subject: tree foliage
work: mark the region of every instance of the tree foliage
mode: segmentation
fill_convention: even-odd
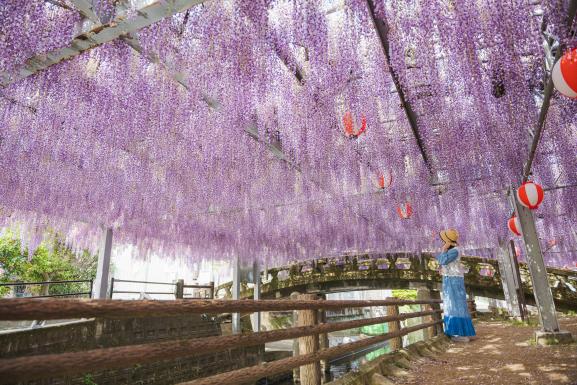
[[[54,232],[47,233],[44,240],[31,256],[27,249],[23,248],[19,237],[9,230],[0,239],[0,283],[15,282],[30,282],[76,280],[87,280],[94,279],[96,273],[97,257],[86,250],[75,252],[70,246],[66,244],[62,236]],[[26,285],[26,293],[33,295],[60,294],[88,292],[90,288],[89,283],[69,283],[65,284],[37,285]],[[11,292],[11,287],[0,287],[0,296],[4,296]]]

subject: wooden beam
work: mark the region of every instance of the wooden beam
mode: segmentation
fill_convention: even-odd
[[[98,25],[74,38],[68,46],[57,49],[46,54],[38,55],[28,59],[24,66],[13,71],[0,73],[0,86],[6,86],[34,74],[62,61],[75,57],[91,49],[126,35],[137,32],[142,29],[171,16],[184,11],[208,0],[158,0],[153,3],[138,10],[135,16],[130,18],[118,17],[111,22],[103,25]]]

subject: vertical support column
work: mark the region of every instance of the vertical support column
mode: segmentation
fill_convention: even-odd
[[[473,294],[469,292],[468,294],[467,303],[468,309],[472,319],[473,319],[477,318],[477,309],[476,307],[475,298]]]
[[[296,384],[300,383],[300,368],[296,366],[293,370],[293,382]],[[293,357],[299,356],[299,339],[294,337],[293,342]],[[292,326],[295,327],[299,324],[299,312],[293,309],[293,319]],[[290,300],[297,300],[300,294],[300,293],[296,292],[292,292],[290,296]],[[279,294],[281,293],[276,293]]]
[[[514,274],[514,278],[516,291],[519,304],[519,308],[522,320],[524,321],[527,316],[527,312],[525,296],[523,285],[521,278],[519,266],[514,241],[510,239],[509,246],[509,253],[511,257]]]
[[[258,261],[255,260],[253,264],[253,279],[254,283],[253,292],[253,300],[261,300],[261,280],[260,267]],[[253,331],[258,332],[261,330],[261,312],[255,312],[252,316]]]
[[[431,299],[430,292],[428,288],[423,287],[417,289],[417,293],[416,298],[418,300],[427,300]],[[435,333],[434,327],[430,327],[419,331],[421,335],[423,340],[429,339],[436,334]],[[421,324],[425,323],[432,322],[432,316],[425,316],[420,318],[420,322]],[[431,310],[431,306],[427,304],[423,304],[425,305],[420,305],[421,311],[427,311]]]
[[[390,340],[390,347],[391,351],[395,351],[402,348],[402,337],[396,337]],[[401,330],[401,326],[400,321],[392,321],[388,323],[388,329],[390,333],[397,332]],[[386,307],[387,309],[387,316],[399,316],[399,309],[398,305],[391,305]],[[390,298],[386,298],[390,300],[394,300],[398,298],[388,297]]]
[[[311,364],[305,365],[300,367],[300,381],[301,385],[321,385],[321,379],[320,362],[316,362]],[[319,340],[317,335],[299,337],[299,351],[300,355],[303,355],[316,352],[319,350]],[[313,326],[317,324],[317,310],[298,310],[298,326]],[[317,296],[313,294],[303,294],[298,296],[298,300],[313,300],[317,299]]]
[[[210,299],[214,299],[215,297],[215,285],[214,281],[210,281],[209,284],[210,288],[209,290],[209,294],[208,298]]]
[[[92,298],[97,299],[106,299],[107,297],[109,279],[111,255],[112,240],[113,232],[111,228],[104,228],[104,238],[100,250],[98,259],[96,276]]]
[[[182,279],[178,279],[176,283],[175,290],[175,298],[178,299],[183,299],[184,291],[184,280]]]
[[[511,256],[509,250],[508,243],[499,242],[500,246],[497,256],[503,289],[509,313],[514,319],[520,319],[521,317],[514,274],[514,269]]]
[[[444,325],[442,324],[437,324],[434,328],[434,334],[435,336],[444,334]],[[441,296],[440,291],[436,290],[431,290],[430,295],[431,295],[431,299],[436,299],[440,300]],[[436,311],[440,311],[441,309],[441,305],[440,303],[436,303],[431,305],[431,308]],[[441,321],[442,319],[442,313],[437,313],[433,315],[433,320],[436,321]]]
[[[559,324],[557,319],[555,306],[541,249],[532,212],[517,201],[515,189],[510,190],[509,198],[515,211],[516,215],[519,220],[522,235],[524,240],[528,266],[533,284],[533,290],[537,307],[539,312],[542,329],[546,332],[559,332]]]
[[[240,300],[240,280],[241,276],[240,265],[240,261],[238,256],[235,256],[233,263],[233,268],[232,291],[232,300]],[[241,332],[240,313],[232,313],[232,334],[240,334]]]
[[[330,372],[330,365],[328,360],[324,359],[319,363],[321,364],[322,380],[323,383],[326,383],[330,381],[329,376],[326,375]],[[328,333],[319,334],[319,347],[321,350],[329,348],[329,340]],[[320,309],[318,315],[319,319],[319,323],[327,323],[326,309]],[[319,298],[326,301],[326,295],[322,294]]]

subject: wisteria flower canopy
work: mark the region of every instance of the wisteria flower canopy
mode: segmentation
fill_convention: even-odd
[[[438,230],[449,227],[458,229],[466,252],[490,256],[502,240],[512,236],[506,228],[511,212],[506,189],[520,185],[556,50],[574,46],[569,1],[433,0],[210,0],[86,1],[72,0],[3,0],[0,9],[0,204],[3,224],[20,224],[32,249],[45,226],[56,227],[77,245],[93,247],[102,226],[115,228],[115,239],[178,258],[253,259],[275,263],[352,252],[424,252],[439,248]],[[576,265],[576,248],[577,102],[554,92],[532,170],[532,178],[545,188],[545,201],[535,213],[542,242],[555,244],[544,255],[550,265]]]

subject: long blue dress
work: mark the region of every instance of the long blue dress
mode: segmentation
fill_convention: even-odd
[[[445,324],[445,333],[449,336],[474,336],[476,335],[472,320],[468,310],[463,273],[460,262],[459,254],[457,248],[454,248],[442,253],[436,257],[442,268],[443,280],[444,326]]]

